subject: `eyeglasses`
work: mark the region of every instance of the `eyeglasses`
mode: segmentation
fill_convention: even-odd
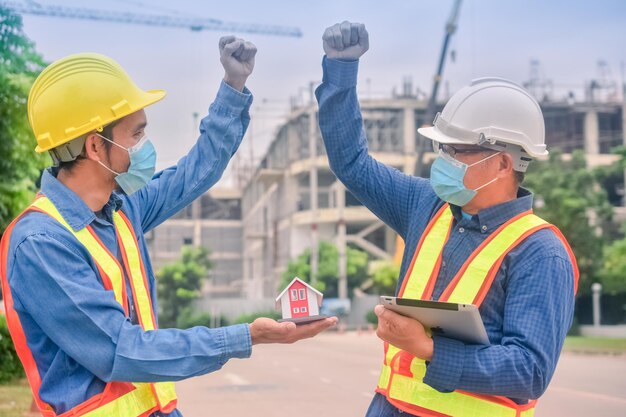
[[[437,146],[436,150],[437,149],[450,156],[454,157],[458,154],[473,154],[485,152],[493,152],[493,150],[486,148],[477,146],[469,147],[457,147],[447,144],[436,142],[432,143]]]

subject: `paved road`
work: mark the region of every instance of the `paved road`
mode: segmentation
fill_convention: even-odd
[[[232,360],[219,372],[177,383],[180,408],[185,417],[203,417],[218,416],[241,417],[257,416],[264,417],[359,417],[364,415],[378,377],[378,363],[382,358],[382,344],[373,333],[347,333],[343,335],[329,333],[291,346],[255,346],[252,358],[245,360]],[[583,417],[596,416],[609,417],[626,416],[626,357],[563,355],[551,386],[540,402],[536,413],[536,417]]]

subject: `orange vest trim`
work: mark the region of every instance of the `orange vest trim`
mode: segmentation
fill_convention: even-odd
[[[507,254],[530,235],[542,229],[551,229],[566,248],[573,266],[574,276],[574,292],[578,288],[579,272],[573,251],[559,229],[535,216],[530,209],[508,220],[482,242],[465,262],[440,297],[439,301],[448,301],[454,295],[454,299],[473,297],[472,305],[481,306]],[[448,204],[444,204],[431,219],[418,244],[398,295],[402,297],[408,288],[412,288],[412,295],[418,294],[427,279],[421,299],[430,299],[440,268],[443,249],[449,238],[453,220]],[[391,346],[385,342],[383,368],[376,392],[383,394],[392,405],[408,413],[425,417],[451,417],[439,411],[446,410],[455,410],[455,407],[446,406],[443,398],[439,399],[441,407],[433,405],[432,409],[425,408],[425,404],[420,405],[407,402],[409,398],[415,397],[414,389],[419,389],[419,381],[417,387],[406,378],[422,378],[413,376],[412,365],[417,372],[423,372],[424,368],[417,362],[422,362],[409,353]],[[532,400],[526,405],[519,405],[510,399],[502,396],[483,395],[460,390],[456,390],[447,402],[460,395],[474,398],[473,407],[483,407],[477,400],[484,401],[484,411],[490,409],[502,416],[532,416],[537,400]],[[435,233],[439,235],[429,240],[436,246],[421,256],[438,256],[436,263],[421,261],[427,268],[420,274],[413,274],[413,269],[426,239],[436,225]],[[499,241],[495,242],[482,254],[483,250],[511,225],[517,221]],[[464,286],[460,288],[460,293],[456,295],[455,290],[463,278],[470,273],[473,281],[463,280]],[[462,410],[458,408],[452,413],[456,416]],[[394,377],[398,377],[397,386],[393,385]],[[475,411],[467,411],[473,416]],[[436,396],[425,402],[435,400]],[[445,232],[445,240],[441,240]],[[391,391],[393,386],[396,393]],[[432,272],[427,270],[432,267]],[[477,260],[480,255],[482,259]]]
[[[41,377],[32,353],[27,344],[24,332],[14,306],[7,275],[9,241],[15,225],[26,213],[33,211],[51,215],[39,207],[29,206],[7,228],[0,242],[0,279],[2,287],[8,327],[18,355],[26,373],[35,402],[43,417],[105,416],[114,410],[125,412],[124,415],[136,417],[147,416],[158,410],[168,414],[177,407],[177,400],[172,383],[147,383],[113,382],[107,383],[102,393],[95,395],[64,413],[57,415],[49,404],[42,401],[38,394],[41,384]],[[115,263],[109,266],[116,265],[121,273],[121,288],[116,292],[111,278],[96,257],[92,256],[102,280],[104,289],[115,292],[116,300],[122,305],[128,317],[129,311],[125,280],[130,280],[135,302],[143,305],[137,307],[140,323],[145,330],[156,329],[156,320],[152,306],[147,276],[136,236],[129,220],[122,212],[118,211],[122,224],[116,221],[116,231],[121,250],[127,277],[119,263],[90,226],[85,227],[96,242]],[[135,269],[128,258],[128,248],[134,253]],[[132,245],[132,248],[125,247],[120,232],[119,226],[126,228],[122,232],[126,238],[126,245]],[[136,291],[141,291],[142,300],[137,302]],[[35,202],[45,196],[38,194]],[[138,268],[142,279],[137,279]],[[162,399],[168,400],[166,404],[161,403]]]
[[[16,349],[16,352],[23,366],[36,403],[38,408],[44,417],[54,417],[55,415],[50,406],[42,401],[39,397],[38,393],[41,382],[41,378],[32,353],[28,347],[26,342],[26,338],[17,313],[14,309],[14,305],[8,281],[7,273],[8,253],[10,236],[14,227],[17,222],[26,212],[22,212],[16,219],[12,221],[3,234],[0,244],[0,276],[4,301],[7,324],[12,339]]]

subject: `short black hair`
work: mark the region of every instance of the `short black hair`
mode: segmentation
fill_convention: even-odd
[[[58,170],[65,170],[70,173],[77,165],[81,159],[85,159],[84,152],[84,147],[80,155],[75,159],[71,161],[60,161],[58,165]],[[113,135],[113,129],[118,122],[119,121],[115,121],[105,126],[100,134],[108,139],[112,141],[114,140]],[[108,154],[111,147],[112,143],[108,141],[104,141],[104,146]],[[85,135],[86,137],[92,133],[89,133]]]
[[[518,171],[514,171],[514,177],[516,182],[518,186],[522,184],[525,178],[525,173],[523,172]]]

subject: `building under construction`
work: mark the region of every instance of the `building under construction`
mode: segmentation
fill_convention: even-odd
[[[242,190],[212,190],[149,235],[152,251],[151,255],[157,267],[178,258],[182,244],[203,245],[210,248],[215,265],[206,292],[213,297],[245,297],[251,299],[269,298],[277,293],[280,277],[289,262],[308,248],[317,247],[316,243],[325,240],[344,246],[348,244],[367,252],[372,260],[391,259],[395,250],[395,234],[348,192],[337,180],[330,170],[317,123],[316,105],[292,110],[285,123],[280,126],[264,158]],[[542,107],[545,116],[546,140],[550,150],[558,148],[567,154],[578,148],[585,151],[590,166],[609,164],[615,160],[609,149],[626,143],[623,125],[625,107],[617,102],[589,103],[543,102]],[[426,102],[409,95],[387,99],[361,100],[361,106],[370,153],[378,160],[409,174],[414,173],[419,138],[416,128],[425,123]],[[431,161],[435,154],[426,153],[425,162]],[[613,202],[624,206],[623,200]]]

